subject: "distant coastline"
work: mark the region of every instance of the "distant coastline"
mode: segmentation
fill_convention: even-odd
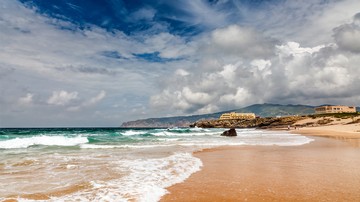
[[[263,104],[256,104],[248,106],[243,108],[224,111],[208,114],[184,116],[165,117],[153,118],[142,119],[138,120],[130,121],[122,123],[121,127],[129,128],[136,127],[138,128],[155,127],[165,128],[170,127],[189,127],[190,125],[194,125],[194,123],[205,121],[211,121],[218,120],[222,114],[231,112],[248,113],[254,113],[257,117],[266,118],[272,117],[273,118],[310,115],[314,114],[316,106],[302,105],[301,104],[295,105],[291,105],[271,104],[265,103]],[[250,125],[245,127],[258,127],[258,125],[249,123]],[[242,127],[239,125],[233,127]],[[357,111],[359,111],[359,107],[357,107]]]
[[[273,104],[265,103],[263,104],[254,104],[243,108],[224,111],[208,114],[195,115],[185,116],[163,117],[157,118],[150,118],[131,121],[126,122],[122,123],[121,127],[187,127],[192,124],[198,121],[205,120],[217,120],[224,113],[232,112],[251,113],[255,113],[256,116],[263,117],[293,116],[294,115],[299,116],[313,114],[315,106],[303,105],[289,105]]]

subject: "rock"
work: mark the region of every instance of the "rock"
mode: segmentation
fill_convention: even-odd
[[[220,135],[223,136],[237,136],[237,133],[235,129],[234,128],[230,128],[232,129],[225,131]]]
[[[190,128],[195,128],[197,123],[196,122],[194,123],[189,125]]]
[[[258,118],[251,120],[202,120],[198,121],[192,125],[202,128],[260,128],[265,129],[267,128],[286,127],[293,124],[297,121],[305,118],[306,117],[295,116],[292,116],[288,117],[279,117],[281,118],[274,117]]]

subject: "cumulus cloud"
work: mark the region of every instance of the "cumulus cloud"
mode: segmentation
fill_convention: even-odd
[[[181,82],[174,85],[167,83],[163,92],[152,97],[150,101],[155,108],[162,109],[166,106],[176,110],[180,113],[199,113],[207,111],[233,109],[255,103],[269,102],[282,103],[298,103],[309,104],[338,103],[341,97],[347,100],[340,103],[353,105],[360,101],[359,97],[360,91],[356,86],[360,81],[360,71],[357,64],[360,60],[360,56],[357,53],[357,43],[360,38],[353,35],[345,39],[340,37],[351,28],[352,33],[358,30],[356,23],[358,19],[357,14],[352,24],[341,25],[334,30],[334,42],[306,48],[297,42],[290,41],[279,44],[272,44],[273,47],[268,49],[273,54],[254,54],[248,54],[246,58],[240,54],[236,56],[235,52],[240,53],[247,46],[250,52],[252,47],[263,45],[256,40],[252,41],[253,33],[247,31],[243,32],[240,27],[236,25],[216,30],[212,34],[213,41],[222,53],[228,50],[228,54],[235,54],[232,58],[217,57],[207,51],[205,59],[212,57],[209,61],[200,63],[196,70],[187,70],[186,79],[179,79],[184,76],[178,73],[183,70],[176,70],[171,80]],[[214,67],[208,68],[200,65],[210,64]],[[162,100],[169,105],[158,105]],[[257,45],[249,46],[249,43],[253,43]],[[262,59],[255,57],[262,55]],[[346,44],[346,40],[350,41]]]
[[[152,106],[159,109],[173,108],[179,112],[192,113],[202,113],[215,112],[211,110],[217,110],[222,109],[226,106],[241,106],[246,103],[249,103],[252,99],[251,94],[245,86],[242,88],[238,85],[246,85],[250,79],[250,72],[240,64],[228,64],[223,66],[223,67],[212,72],[206,72],[187,75],[188,79],[186,80],[182,80],[184,83],[174,85],[168,84],[164,91],[158,95],[152,96],[151,101]],[[181,81],[177,78],[180,74],[174,74],[174,80]]]
[[[251,95],[250,94],[246,89],[240,87],[239,86],[234,94],[226,94],[221,96],[219,100],[219,103],[223,104],[236,106],[240,106],[245,104],[247,99],[249,99]]]
[[[208,103],[212,101],[212,96],[207,93],[203,92],[194,92],[188,87],[184,87],[182,90],[182,94],[184,98],[188,103],[196,105],[203,105]]]
[[[69,92],[62,90],[60,91],[55,91],[53,92],[51,97],[49,97],[48,101],[47,99],[47,103],[51,105],[66,105],[72,101],[73,100],[78,98],[78,92]]]

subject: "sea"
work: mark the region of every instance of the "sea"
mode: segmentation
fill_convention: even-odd
[[[0,200],[13,199],[20,201],[32,201],[36,200],[49,201],[159,201],[161,197],[167,193],[167,187],[182,182],[192,174],[201,170],[203,165],[201,160],[193,156],[193,152],[200,151],[204,149],[225,146],[244,146],[248,145],[267,146],[272,145],[281,146],[297,146],[309,143],[313,139],[303,136],[289,133],[285,131],[274,131],[251,129],[236,129],[238,136],[234,137],[226,137],[219,135],[227,129],[218,128],[214,129],[192,128],[27,128],[13,129],[0,129]]]

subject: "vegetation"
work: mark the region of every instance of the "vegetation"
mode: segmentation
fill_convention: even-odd
[[[286,117],[274,117],[258,118],[250,120],[205,120],[199,121],[190,126],[193,126],[191,127],[212,128],[264,128],[262,129],[269,128],[283,128],[293,124],[297,121],[304,119],[306,117],[298,116],[288,116]]]
[[[307,115],[310,117],[314,119],[316,118],[327,117],[331,117],[343,119],[352,118],[359,116],[360,116],[360,113],[358,112],[354,113],[338,113],[322,114],[317,114]]]

